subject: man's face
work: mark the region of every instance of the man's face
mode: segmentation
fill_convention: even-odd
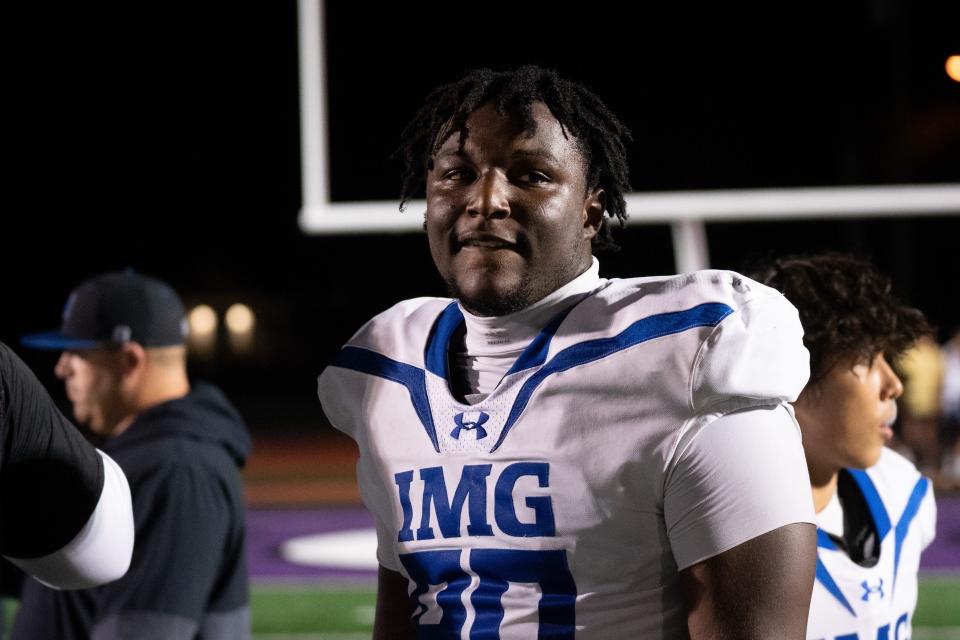
[[[560,124],[543,103],[533,103],[533,116],[537,126],[534,135],[527,137],[517,119],[499,114],[491,103],[480,108],[467,118],[468,135],[461,151],[457,132],[446,140],[433,159],[433,168],[427,173],[427,197],[426,228],[433,260],[452,292],[468,310],[479,315],[502,315],[523,309],[562,286],[587,269],[591,263],[591,239],[596,233],[603,216],[603,193],[599,190],[587,193],[585,160],[574,139],[564,137]]]
[[[72,404],[74,416],[78,423],[85,424],[95,433],[108,436],[116,423],[120,404],[120,391],[121,369],[119,352],[105,348],[69,350],[62,353],[55,367],[55,374],[64,381],[67,395]]]
[[[862,469],[872,466],[879,458],[884,443],[892,437],[892,432],[887,424],[896,414],[895,400],[903,393],[902,383],[882,354],[878,354],[868,361],[847,359],[834,366],[823,379],[804,390],[795,406],[799,423],[803,431],[803,443],[811,467],[830,468],[852,467]]]

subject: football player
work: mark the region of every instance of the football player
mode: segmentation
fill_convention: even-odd
[[[818,524],[818,560],[807,634],[810,639],[843,640],[873,640],[911,637],[912,618],[917,599],[919,554],[934,538],[936,510],[931,484],[908,460],[883,445],[892,438],[897,399],[904,389],[892,365],[928,328],[922,313],[901,303],[891,292],[890,282],[866,261],[834,253],[779,259],[756,276],[779,290],[798,308],[804,329],[804,342],[811,354],[811,379],[794,405],[802,433]]]
[[[319,378],[319,396],[329,420],[359,443],[358,475],[362,494],[377,523],[380,568],[374,638],[803,638],[815,562],[815,527],[799,431],[789,405],[807,382],[807,357],[796,312],[779,293],[731,272],[709,271],[677,276],[619,280],[602,278],[591,249],[611,245],[611,223],[626,216],[623,194],[627,191],[626,129],[592,91],[538,67],[502,72],[479,70],[434,91],[403,133],[404,202],[426,188],[425,228],[433,259],[452,297],[405,300],[371,320],[346,344]]]

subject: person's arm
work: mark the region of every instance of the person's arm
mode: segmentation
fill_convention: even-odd
[[[812,498],[798,427],[785,405],[741,411],[712,419],[708,417],[690,428],[667,481],[664,508],[673,555],[677,561],[692,640],[717,639],[804,638],[816,563],[816,538]]]
[[[412,640],[415,636],[413,625],[411,621],[411,614],[408,593],[408,581],[402,574],[388,569],[380,564],[378,574],[378,581],[373,640]]]
[[[691,640],[765,640],[770,638],[804,640],[816,564],[809,559],[816,555],[816,528],[810,524],[797,523],[784,526],[685,569],[680,575]]]
[[[12,562],[48,586],[69,589],[88,588],[115,580],[122,576],[129,565],[134,535],[130,493],[124,474],[114,461],[85,441],[79,432],[60,412],[36,377],[8,346],[0,343],[0,522],[0,552]]]
[[[117,464],[103,452],[98,451],[103,460],[104,482],[99,501],[86,523],[73,539],[56,551],[38,557],[22,558],[6,556],[9,561],[47,586],[59,589],[85,589],[105,584],[121,578],[129,568],[134,539],[130,492],[125,476]]]

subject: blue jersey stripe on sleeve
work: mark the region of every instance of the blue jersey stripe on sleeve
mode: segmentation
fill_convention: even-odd
[[[652,339],[685,331],[692,328],[717,325],[734,310],[722,303],[705,303],[682,311],[658,314],[636,321],[616,336],[588,341],[571,346],[556,354],[547,364],[524,383],[515,401],[497,442],[491,451],[495,451],[501,445],[510,429],[522,413],[536,388],[549,376],[605,357]]]
[[[427,432],[436,451],[440,451],[438,440],[427,395],[424,370],[414,366],[399,362],[365,348],[346,346],[334,357],[331,365],[373,375],[400,383],[406,387],[417,415]]]

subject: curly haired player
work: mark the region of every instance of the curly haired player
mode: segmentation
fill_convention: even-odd
[[[903,304],[892,292],[890,282],[868,262],[841,254],[823,254],[779,259],[756,273],[757,279],[781,291],[798,309],[805,332],[803,340],[811,355],[811,379],[794,405],[801,428],[818,522],[818,561],[807,634],[810,639],[903,638],[911,636],[910,629],[917,598],[917,575],[920,553],[934,538],[936,511],[930,481],[920,475],[912,463],[883,445],[893,436],[891,426],[896,416],[896,401],[904,387],[890,364],[929,329],[921,312]]]

